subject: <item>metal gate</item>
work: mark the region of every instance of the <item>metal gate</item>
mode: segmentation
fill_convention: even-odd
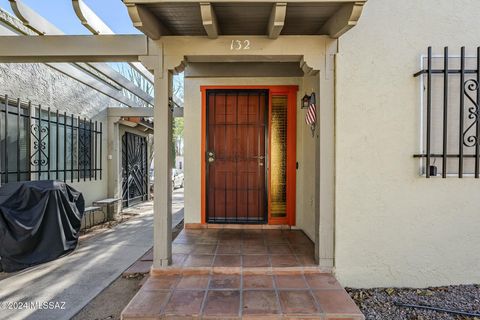
[[[122,179],[123,201],[123,205],[127,207],[133,204],[148,200],[148,184],[147,145],[146,138],[138,135],[127,132],[122,136]]]

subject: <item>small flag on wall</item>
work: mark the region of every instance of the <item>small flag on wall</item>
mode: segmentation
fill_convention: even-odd
[[[316,100],[315,93],[312,92],[309,102],[309,106],[307,110],[305,121],[306,121],[306,124],[310,126],[312,132],[312,136],[314,136],[316,125],[316,119],[317,121],[316,114]]]

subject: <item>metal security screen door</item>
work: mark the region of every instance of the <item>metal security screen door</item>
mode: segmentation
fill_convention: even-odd
[[[148,186],[147,153],[147,145],[146,138],[127,132],[122,136],[122,179],[123,201],[123,205],[127,207],[131,205],[148,199]]]
[[[268,90],[222,90],[207,90],[207,125],[206,158],[207,222],[214,223],[267,223],[266,170],[266,156],[268,96]]]

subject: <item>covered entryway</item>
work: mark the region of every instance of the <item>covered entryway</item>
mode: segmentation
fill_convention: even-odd
[[[218,0],[212,2],[148,0],[124,0],[132,20],[150,39],[135,36],[123,37],[93,36],[82,38],[41,36],[24,43],[4,38],[3,59],[20,62],[38,61],[40,56],[49,61],[69,61],[80,57],[82,61],[100,61],[139,60],[155,74],[155,150],[154,257],[150,281],[159,285],[166,278],[175,282],[169,289],[180,283],[172,274],[199,272],[208,275],[207,283],[225,283],[220,279],[227,273],[241,279],[246,271],[256,271],[279,284],[278,276],[283,275],[304,277],[305,264],[313,264],[314,273],[331,272],[334,265],[335,185],[335,55],[338,49],[337,38],[355,25],[366,0],[275,1],[241,3]],[[207,141],[207,115],[199,112],[206,103],[203,85],[234,85],[283,86],[294,85],[301,87],[300,93],[317,93],[318,125],[306,144],[302,144],[304,160],[298,168],[303,171],[289,180],[288,173],[279,175],[278,189],[287,195],[293,185],[295,195],[295,178],[301,181],[302,192],[298,192],[301,217],[296,221],[283,212],[289,210],[281,192],[262,209],[261,190],[271,190],[272,175],[262,178],[260,173],[273,164],[267,160],[271,140],[258,141],[262,132],[274,132],[266,129],[263,108],[257,108],[245,124],[253,128],[247,130],[245,142],[251,141],[256,149],[240,144],[234,148],[214,150],[213,161],[213,192],[223,195],[223,202],[213,202],[221,218],[226,219],[229,209],[245,220],[245,211],[255,207],[257,220],[267,208],[269,223],[276,219],[281,226],[255,226],[258,230],[234,230],[205,223],[208,208],[206,184],[207,156],[206,142],[200,147],[202,137]],[[188,157],[193,165],[187,170],[185,215],[192,227],[201,225],[199,229],[186,229],[184,237],[172,247],[171,219],[172,107],[173,75],[186,69],[191,72],[186,89],[185,120],[191,128]],[[266,314],[291,316],[300,314],[319,319],[329,317],[363,319],[357,312],[329,312],[315,304],[311,285],[302,292],[285,293],[279,308],[276,292],[270,292],[272,307]],[[203,298],[207,307],[209,295],[225,295],[218,287],[195,289],[187,293],[179,291],[174,294],[164,314],[168,316],[200,315]],[[163,310],[144,301],[160,301],[154,296],[161,291],[149,291],[147,284],[131,303],[137,316],[158,317]],[[212,315],[222,318],[243,316],[250,305],[239,306],[240,301],[247,302],[249,292],[240,292],[243,284],[234,288],[236,297],[221,304],[235,307],[232,313],[221,311]],[[233,199],[239,199],[239,177],[233,178],[231,165],[244,166],[247,177],[241,186],[248,189],[245,209],[233,204]],[[283,224],[299,226],[305,233],[298,231],[309,245],[310,262],[304,263],[298,256],[296,233]],[[238,133],[240,118],[224,112],[215,115],[221,130]],[[269,95],[270,118],[273,108],[286,103],[283,98],[272,99],[273,95]],[[309,300],[311,309],[298,312],[297,306]],[[227,200],[227,188],[235,185],[235,196]],[[239,93],[235,91],[235,114],[240,110]],[[301,114],[296,96],[292,101],[292,110]],[[198,308],[196,312],[183,309],[195,302]],[[250,186],[256,200],[249,204]],[[150,310],[136,310],[136,302]],[[245,150],[244,158],[238,158],[238,150]],[[230,134],[223,134],[224,146]],[[61,54],[51,49],[62,47]],[[312,12],[313,19],[303,19]],[[218,93],[213,102],[220,103]],[[278,139],[285,137],[279,129]],[[252,298],[253,303],[264,300]],[[215,190],[222,185],[223,191]]]
[[[207,222],[212,223],[265,223],[267,219],[266,190],[266,150],[268,95],[267,90],[255,90],[235,89],[223,90],[207,90],[207,140],[206,144],[207,152]]]
[[[3,46],[2,59],[13,62],[52,61],[142,61],[147,68],[155,73],[155,181],[154,258],[152,273],[165,271],[172,261],[171,216],[171,165],[172,161],[171,139],[173,115],[171,105],[173,75],[187,68],[201,70],[201,65],[214,72],[210,74],[203,69],[194,81],[195,75],[189,81],[190,88],[185,109],[186,119],[191,127],[191,148],[185,156],[193,160],[186,179],[186,217],[192,225],[206,223],[206,190],[200,190],[205,185],[206,149],[201,145],[201,137],[206,137],[204,115],[200,113],[200,86],[225,84],[234,85],[286,86],[297,85],[302,87],[301,96],[305,91],[317,93],[318,125],[308,145],[303,144],[303,154],[311,156],[298,167],[303,172],[295,177],[302,180],[303,192],[298,192],[301,218],[287,223],[307,231],[314,244],[315,264],[329,268],[334,267],[335,185],[335,119],[334,115],[335,77],[335,55],[338,49],[337,38],[355,25],[360,16],[365,0],[322,0],[303,2],[294,1],[278,2],[250,2],[247,6],[242,3],[219,0],[203,3],[196,1],[124,0],[134,25],[148,36],[119,36],[57,37],[53,36],[31,37],[26,41],[17,37],[5,37],[2,41]],[[219,236],[219,241],[230,240],[237,241],[235,233],[222,235],[213,232],[197,239],[203,243],[212,241],[211,236]],[[269,221],[279,217],[277,211],[288,210],[288,204],[279,203],[273,209],[268,207]],[[279,183],[285,185],[288,199],[288,188],[295,184],[295,179],[290,181]],[[247,156],[260,157],[269,154],[256,151]],[[293,109],[300,113],[297,97],[293,101]],[[223,218],[228,208],[228,201],[223,200]],[[305,19],[298,23],[303,17],[313,12],[314,19]],[[243,16],[232,17],[231,12],[242,12]],[[257,177],[254,189],[260,189],[261,185]],[[257,168],[254,172],[257,176],[262,172]],[[230,127],[224,119],[223,128]],[[233,206],[238,217],[239,207]],[[223,188],[227,187],[224,174]],[[283,103],[281,97],[275,102]],[[258,208],[259,202],[251,204]],[[289,68],[295,64],[295,71]],[[187,208],[195,209],[187,213]],[[277,224],[285,224],[284,219]]]
[[[146,138],[139,135],[128,132],[125,132],[122,138],[122,192],[123,206],[127,207],[140,202],[148,200],[148,187],[149,183],[148,178],[149,177],[147,167],[148,169],[147,143]]]
[[[338,49],[337,38],[355,25],[361,14],[365,0],[320,0],[302,3],[296,1],[252,3],[252,7],[247,10],[237,2],[219,1],[200,3],[196,1],[176,2],[157,0],[125,0],[130,16],[136,27],[145,33],[148,37],[133,35],[10,37],[2,37],[3,50],[0,56],[0,61],[15,62],[59,62],[140,61],[155,74],[155,172],[155,224],[154,269],[166,268],[172,261],[171,220],[171,173],[172,153],[171,146],[172,112],[171,103],[173,74],[183,71],[187,65],[206,64],[210,71],[212,64],[216,67],[212,76],[201,73],[200,77],[212,77],[201,85],[220,85],[213,78],[225,80],[221,67],[235,73],[234,85],[301,85],[305,91],[317,92],[319,110],[318,125],[314,137],[314,143],[305,149],[303,153],[315,156],[304,168],[303,179],[310,179],[308,186],[297,194],[304,198],[296,203],[303,203],[301,229],[308,230],[311,240],[315,239],[315,259],[321,266],[334,266],[335,157],[334,97],[335,77],[335,55]],[[205,191],[201,190],[205,156],[199,142],[192,144],[192,153],[184,154],[194,160],[197,166],[190,169],[190,180],[186,177],[186,188],[193,191],[190,199],[185,199],[186,217],[194,224],[205,223]],[[235,21],[224,19],[223,12],[256,12],[234,28],[230,28]],[[205,127],[199,128],[202,115],[190,114],[192,130],[196,130],[196,137],[201,137]],[[298,19],[291,19],[296,13],[305,14],[311,12],[322,18],[305,21],[299,28]],[[246,28],[252,18],[263,25],[253,30]],[[272,81],[273,77],[294,77],[296,81]],[[109,186],[109,192],[121,187],[120,181],[113,181]],[[302,73],[293,75],[289,67],[294,63]],[[202,100],[196,97],[200,90],[188,94],[198,102]],[[188,7],[192,14],[177,15],[178,10],[185,12]],[[248,70],[242,67],[245,62],[251,64]],[[113,169],[118,170],[119,165],[113,162]],[[187,205],[194,209],[189,215]],[[246,82],[239,77],[250,77]],[[269,79],[264,71],[270,71]],[[258,77],[264,77],[265,81],[259,81]],[[287,188],[293,184],[286,182]],[[184,29],[178,26],[191,26]],[[268,215],[273,219],[271,210]]]

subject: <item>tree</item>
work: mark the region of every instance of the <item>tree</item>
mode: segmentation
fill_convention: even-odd
[[[151,82],[136,70],[126,63],[111,63],[112,67],[118,72],[133,83],[142,90],[153,97],[154,95],[154,84]],[[183,118],[174,118],[172,125],[172,141],[171,148],[173,156],[171,167],[175,168],[175,158],[177,154],[182,156],[183,152],[183,142],[184,120]],[[181,73],[173,77],[172,100],[174,103],[175,107],[183,107],[184,103],[184,75]],[[144,103],[145,107],[149,106],[138,97],[131,92],[123,88],[122,91],[124,95],[135,101]],[[154,156],[153,147],[154,140],[153,135],[149,135],[148,139],[149,149],[150,149],[149,162],[151,164]]]

